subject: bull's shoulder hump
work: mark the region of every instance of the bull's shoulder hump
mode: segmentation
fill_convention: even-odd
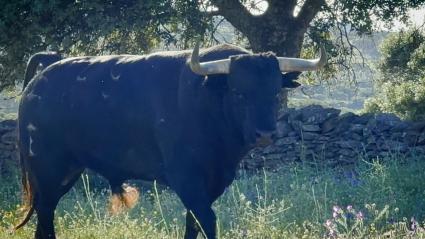
[[[231,56],[238,55],[252,54],[252,53],[245,49],[234,45],[228,44],[222,44],[218,45],[207,48],[202,49],[200,52],[201,61],[210,61],[214,60],[227,59]]]
[[[205,48],[201,53],[201,55],[203,51],[204,53],[214,52],[227,52],[237,54],[251,54],[253,53],[244,48],[234,45],[226,43],[224,43],[222,44],[217,45],[207,48]]]

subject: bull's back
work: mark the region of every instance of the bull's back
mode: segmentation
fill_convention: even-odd
[[[104,168],[113,168],[118,171],[121,163],[123,169],[131,171],[128,167],[129,163],[137,169],[143,162],[145,169],[151,170],[147,174],[160,170],[160,165],[153,162],[161,157],[157,143],[155,132],[161,119],[165,117],[162,113],[175,114],[172,104],[176,104],[176,100],[171,99],[177,95],[177,79],[178,73],[173,74],[172,71],[178,71],[178,63],[170,64],[170,60],[135,56],[118,56],[114,57],[75,58],[59,62],[46,69],[33,80],[25,90],[21,99],[19,116],[20,132],[21,139],[26,140],[28,149],[28,127],[32,128],[41,140],[48,144],[73,153],[92,168],[100,164]],[[138,170],[134,170],[133,174],[141,174]],[[141,157],[145,159],[142,163]]]

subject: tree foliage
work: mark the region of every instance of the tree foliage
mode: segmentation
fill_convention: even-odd
[[[187,38],[195,32],[198,34],[207,28],[206,23],[193,8],[198,6],[190,2],[180,1],[176,2],[167,0],[152,0],[140,1],[136,0],[104,1],[97,0],[47,1],[40,0],[32,1],[18,1],[0,0],[1,9],[0,22],[0,89],[14,85],[16,81],[22,80],[26,61],[30,55],[38,51],[49,50],[57,51],[65,55],[73,55],[86,54],[90,55],[101,54],[142,54],[157,46],[162,42],[166,44],[175,43],[180,38]],[[195,22],[193,18],[200,20]]]
[[[387,112],[394,113],[403,118],[414,120],[425,120],[425,33],[418,29],[412,29],[405,32],[404,31],[390,35],[382,44],[381,49],[382,56],[378,66],[379,72],[379,76],[376,82],[377,88],[382,90],[374,97],[368,100],[365,106],[366,111],[371,112]]]
[[[383,42],[380,50],[382,54],[381,60],[378,66],[381,75],[379,79],[382,82],[387,82],[391,81],[393,82],[410,80],[414,81],[421,75],[421,65],[424,66],[423,62],[425,45],[425,35],[418,29],[412,29],[406,32],[403,31],[398,33],[392,34],[385,40]]]
[[[309,46],[314,42],[323,42],[332,57],[343,56],[333,63],[340,64],[351,60],[345,57],[356,50],[346,36],[351,31],[368,34],[374,30],[374,17],[387,22],[395,18],[405,18],[408,9],[421,6],[425,0],[408,1],[404,0],[372,0],[362,1],[340,0],[329,1],[321,0],[175,0],[116,0],[112,1],[88,0],[30,0],[0,0],[0,81],[0,90],[21,81],[26,61],[32,53],[44,50],[54,50],[66,55],[131,53],[142,54],[152,49],[172,45],[179,48],[188,48],[195,39],[201,37],[212,39],[221,22],[225,19],[235,27],[237,32],[248,40],[249,46],[255,51],[274,51],[279,55],[296,56],[300,54],[303,42]],[[305,41],[305,32],[309,37]]]

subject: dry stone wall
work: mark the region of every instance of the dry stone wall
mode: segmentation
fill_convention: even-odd
[[[368,160],[389,155],[408,154],[423,154],[425,150],[425,122],[415,122],[403,121],[392,114],[370,114],[358,115],[351,113],[341,114],[340,110],[331,108],[325,108],[315,105],[297,109],[291,109],[280,115],[278,123],[278,133],[274,144],[263,148],[256,148],[247,155],[242,163],[242,167],[247,169],[266,168],[274,168],[284,163],[296,161],[316,161],[334,164],[352,164],[361,159]],[[10,167],[17,164],[16,147],[16,123],[13,119],[0,122],[0,175],[7,173]]]
[[[369,114],[357,115],[351,112],[342,114],[339,109],[326,108],[316,105],[312,105],[299,109],[290,109],[279,117],[277,138],[274,144],[263,148],[254,149],[246,157],[243,163],[244,168],[257,168],[262,167],[273,168],[282,163],[303,160],[324,162],[332,164],[352,164],[362,159],[368,160],[390,156],[413,154],[423,154],[425,150],[425,122],[415,122],[403,121],[393,114]]]
[[[16,120],[5,120],[0,122],[0,181],[3,176],[9,175],[17,171],[18,160],[16,146]]]

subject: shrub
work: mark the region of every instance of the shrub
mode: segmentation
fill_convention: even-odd
[[[368,99],[365,103],[365,111],[375,113],[379,112],[394,113],[401,118],[411,120],[425,120],[425,77],[424,77],[416,81],[407,81],[398,83],[388,82],[381,85],[381,90],[375,97]]]
[[[378,91],[374,97],[365,101],[364,111],[375,113],[380,112],[393,113],[404,119],[415,120],[425,120],[425,34],[418,29],[414,29],[408,31],[391,34],[382,44],[380,49],[382,56],[378,67],[379,75],[375,81]]]
[[[425,42],[424,42],[420,44],[418,48],[415,49],[411,55],[409,62],[407,64],[408,68],[415,72],[419,73],[419,75],[425,75]]]
[[[424,48],[425,40],[424,34],[418,29],[413,29],[405,32],[403,31],[396,33],[390,34],[382,43],[380,47],[381,59],[378,65],[378,69],[381,74],[378,80],[381,82],[386,82],[412,80],[416,79],[413,77],[408,77],[416,75],[418,69],[422,62],[422,67],[425,66],[424,61],[421,62],[420,59],[424,60],[424,56],[419,49]]]

